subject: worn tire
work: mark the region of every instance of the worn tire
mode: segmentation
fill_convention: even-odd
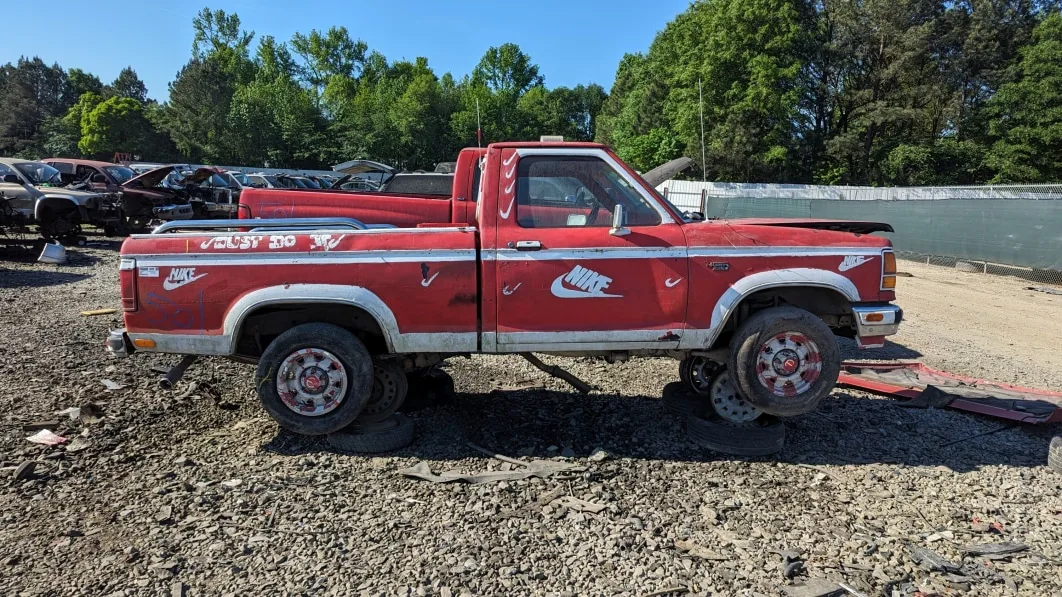
[[[742,324],[732,339],[727,366],[733,375],[732,380],[739,392],[752,404],[766,413],[781,416],[794,416],[812,411],[834,389],[840,370],[840,359],[835,337],[827,325],[815,315],[799,308],[785,306],[770,308],[757,312]],[[759,361],[762,351],[764,355],[775,354],[774,362],[778,362],[784,351],[768,352],[770,343],[787,333],[802,337],[812,343],[793,342],[786,335],[786,352],[796,355],[796,381],[807,385],[806,390],[788,382],[782,388],[783,393],[791,391],[793,395],[779,395],[769,389],[760,378]],[[818,358],[819,370],[810,382],[804,376],[812,377],[813,358]],[[815,356],[810,359],[799,356],[801,350]],[[764,374],[774,374],[774,369],[767,369]],[[803,370],[810,363],[811,369]],[[795,360],[786,358],[786,363]]]
[[[1062,473],[1062,436],[1055,436],[1050,443],[1048,454],[1048,467],[1058,473]]]
[[[700,446],[719,453],[738,456],[765,456],[778,453],[784,448],[785,438],[785,428],[783,422],[776,417],[765,415],[750,423],[742,424],[729,423],[713,413],[701,416],[693,415],[687,416],[687,435],[690,440]]]
[[[408,394],[408,382],[406,373],[399,361],[394,359],[374,362],[373,385],[371,396],[356,421],[363,423],[375,423],[385,421],[401,407]]]
[[[282,427],[295,433],[306,435],[320,435],[335,432],[351,424],[359,415],[371,396],[373,379],[373,364],[371,356],[361,341],[348,331],[335,325],[320,323],[310,323],[296,326],[279,335],[266,349],[259,360],[256,373],[256,387],[263,406]],[[277,375],[284,360],[297,351],[306,348],[316,348],[333,354],[341,363],[347,375],[347,389],[339,405],[328,413],[317,416],[299,414],[287,406],[279,395],[277,387]]]
[[[383,421],[375,423],[365,423],[358,421],[339,431],[328,435],[326,439],[330,446],[343,451],[361,453],[381,453],[401,449],[411,444],[414,436],[414,425],[412,420],[401,414],[394,414]]]
[[[681,417],[685,417],[709,406],[708,397],[694,392],[684,382],[672,382],[665,385],[662,392],[661,401],[662,406],[669,412]]]
[[[410,377],[407,397],[398,412],[414,412],[451,403],[456,395],[453,378],[446,372],[438,369],[432,369],[422,374]]]

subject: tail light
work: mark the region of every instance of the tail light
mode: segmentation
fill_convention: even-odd
[[[881,289],[884,290],[895,290],[896,286],[897,272],[897,266],[895,254],[892,250],[886,250],[883,253],[882,265],[883,263]]]
[[[247,205],[241,203],[237,205],[237,219],[250,219],[252,216],[251,208]]]
[[[121,300],[123,311],[130,312],[136,311],[138,307],[137,298],[137,287],[136,264],[135,259],[129,258],[121,258],[119,271]]]

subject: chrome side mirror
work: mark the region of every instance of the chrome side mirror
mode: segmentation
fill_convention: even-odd
[[[625,236],[630,234],[631,230],[626,227],[626,220],[623,206],[617,203],[614,207],[612,222],[612,226],[610,231],[610,235],[617,236]]]

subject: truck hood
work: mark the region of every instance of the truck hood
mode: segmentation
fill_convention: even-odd
[[[132,178],[121,185],[124,188],[150,188],[157,187],[176,167],[171,165],[150,170],[138,176]]]
[[[728,223],[738,225],[752,225],[838,231],[860,234],[869,234],[875,232],[894,232],[894,228],[889,223],[861,221],[818,219],[777,218],[742,218],[738,219],[727,220]]]

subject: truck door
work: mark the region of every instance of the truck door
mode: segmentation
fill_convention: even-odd
[[[497,328],[495,349],[499,352],[546,351],[577,351],[676,348],[683,330],[688,293],[687,251],[681,226],[605,151],[594,148],[522,148],[503,150],[500,157],[496,248],[484,254],[495,261]],[[617,206],[622,206],[626,225],[617,231],[611,228]]]

